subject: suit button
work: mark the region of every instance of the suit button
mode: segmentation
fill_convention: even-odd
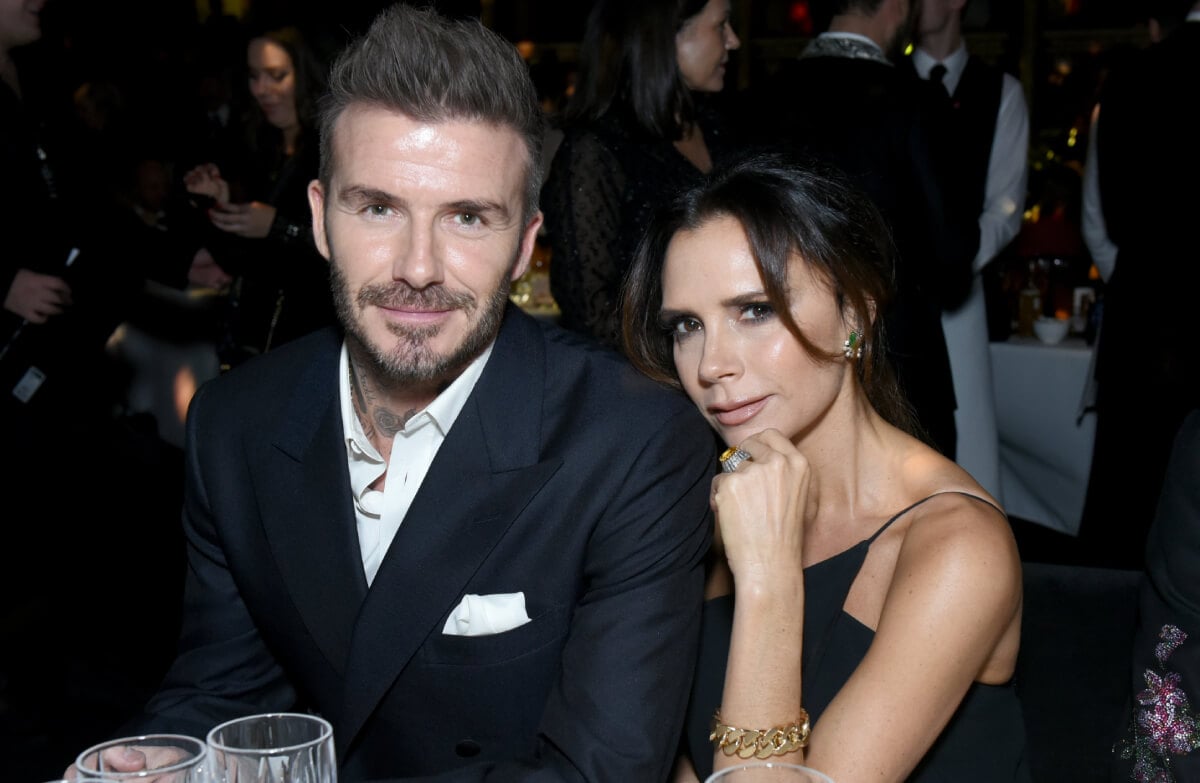
[[[455,750],[460,757],[466,758],[473,757],[479,754],[481,750],[480,744],[472,740],[468,739],[457,743]]]

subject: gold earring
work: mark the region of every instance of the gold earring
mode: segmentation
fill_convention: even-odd
[[[851,331],[848,337],[843,343],[845,359],[862,359],[862,337],[855,331]]]

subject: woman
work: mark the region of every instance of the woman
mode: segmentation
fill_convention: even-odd
[[[912,418],[884,359],[880,314],[886,306],[893,254],[888,232],[872,203],[837,177],[766,156],[741,161],[680,198],[653,221],[630,273],[624,301],[626,353],[645,373],[685,390],[725,442],[738,448],[711,485],[717,524],[701,654],[689,720],[689,752],[698,778],[756,752],[752,730],[780,729],[762,755],[814,767],[841,783],[912,780],[1025,780],[1023,724],[1012,681],[1019,642],[1022,575],[1016,545],[1003,512],[968,474],[906,431]]]
[[[247,120],[245,153],[229,178],[212,162],[195,167],[183,179],[189,193],[212,200],[207,213],[216,234],[193,262],[190,279],[197,284],[220,288],[229,284],[228,310],[219,348],[224,369],[335,320],[326,264],[313,245],[306,185],[318,174],[317,102],[324,89],[324,71],[297,28],[287,27],[254,36],[247,45],[248,86],[255,103]]]
[[[621,282],[653,209],[698,181],[726,151],[726,142],[715,112],[700,96],[721,91],[729,52],[741,45],[729,24],[730,0],[598,0],[590,14],[581,48],[578,84],[564,117],[564,137],[554,157],[541,198],[551,250],[551,291],[562,313],[560,323],[570,329],[590,334],[609,345],[618,346],[620,322],[617,313]]]

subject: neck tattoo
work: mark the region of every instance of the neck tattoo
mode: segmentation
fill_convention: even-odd
[[[348,379],[351,392],[352,406],[364,428],[364,433],[373,440],[377,433],[385,438],[392,439],[419,410],[413,407],[402,414],[397,414],[390,410],[373,404],[378,397],[366,382],[356,373],[352,362],[348,362]]]

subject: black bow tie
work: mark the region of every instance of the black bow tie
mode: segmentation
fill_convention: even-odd
[[[944,79],[947,69],[945,65],[938,63],[930,70],[929,77],[930,83],[936,85],[946,97],[948,100],[951,96],[944,83]]]

